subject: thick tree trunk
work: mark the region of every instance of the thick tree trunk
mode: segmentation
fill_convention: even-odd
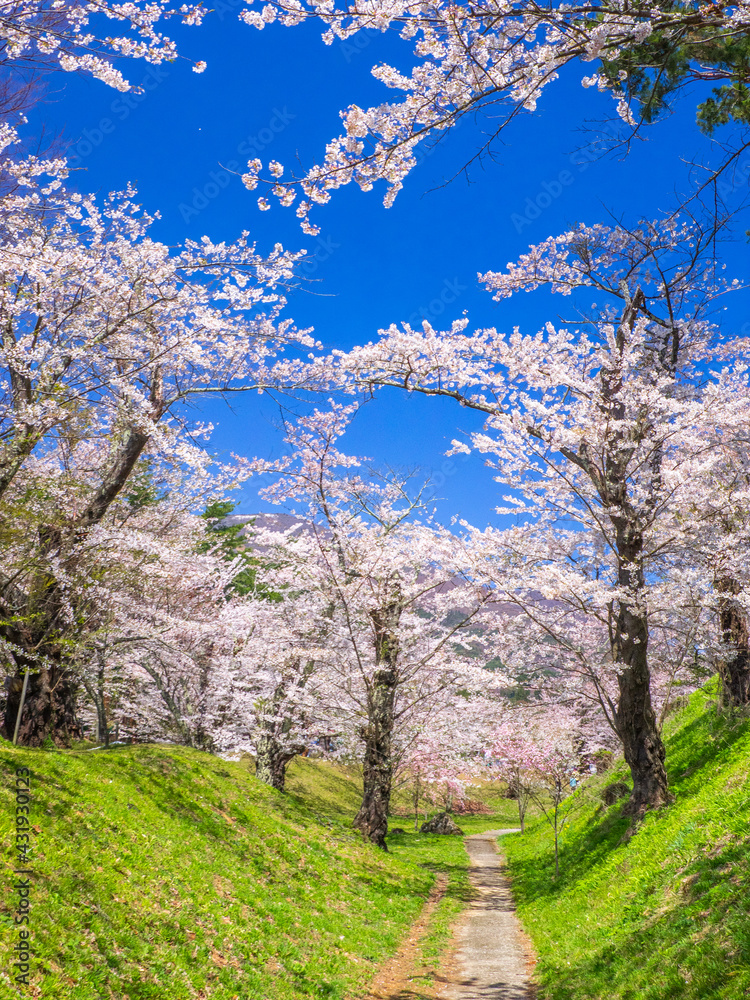
[[[96,681],[92,683],[84,677],[82,681],[84,687],[96,710],[97,716],[95,736],[95,743],[109,747],[109,728],[108,707],[109,699],[106,693],[105,682],[105,669],[106,663],[105,652],[98,650],[98,663]]]
[[[81,738],[81,731],[76,714],[77,685],[71,675],[60,666],[45,667],[30,674],[18,732],[18,745],[41,747],[49,737],[58,745],[67,746],[74,740]],[[12,738],[19,710],[24,677],[19,673],[10,680],[3,727],[8,739]]]
[[[661,807],[670,801],[665,763],[665,749],[659,730],[651,699],[648,659],[648,642],[649,636],[647,614],[640,602],[644,584],[640,561],[642,539],[638,533],[630,530],[626,539],[620,538],[619,552],[622,561],[619,582],[633,594],[632,600],[620,602],[616,623],[617,634],[614,638],[615,660],[619,667],[618,675],[619,697],[614,716],[615,727],[623,746],[625,759],[630,768],[634,786],[627,811],[636,818],[649,809]]]
[[[365,747],[363,771],[363,800],[354,821],[355,828],[360,830],[364,838],[385,850],[393,771],[392,746],[395,697],[398,681],[397,666],[399,651],[397,632],[401,611],[400,595],[397,590],[394,599],[384,607],[370,613],[375,629],[376,667],[368,693],[368,720],[362,731]]]
[[[627,812],[639,818],[648,809],[661,807],[670,801],[665,763],[665,748],[657,727],[656,717],[652,707],[648,672],[641,663],[632,663],[618,675],[620,695],[615,716],[615,722],[623,747],[625,759],[630,769],[633,782],[633,789]]]
[[[282,792],[285,786],[286,769],[290,761],[305,750],[304,745],[283,745],[273,735],[265,734],[259,738],[256,747],[255,776],[258,780]]]
[[[102,744],[107,748],[109,745],[109,726],[106,711],[106,706],[103,700],[97,698],[95,703],[97,712],[97,724],[95,738],[97,744]]]
[[[670,800],[665,763],[665,751],[651,701],[648,655],[649,628],[645,595],[643,515],[643,499],[634,505],[629,494],[629,463],[643,435],[648,433],[649,421],[641,418],[628,428],[621,366],[619,361],[602,370],[602,409],[611,428],[606,445],[603,473],[595,472],[592,477],[614,529],[618,562],[618,586],[627,595],[617,601],[610,639],[613,659],[618,671],[619,699],[614,711],[613,722],[633,777],[633,790],[627,810],[637,819],[648,809],[661,807]],[[617,333],[617,351],[625,353],[628,330],[632,332],[638,316],[645,308],[645,297],[639,287],[628,300]],[[657,503],[661,488],[661,451],[658,447],[651,458],[650,503]],[[663,370],[673,376],[678,342],[672,342],[670,361],[669,346],[666,340],[660,359]],[[589,470],[588,446],[583,442],[580,452]]]
[[[392,781],[392,762],[391,741],[393,724],[392,713],[394,686],[381,678],[377,683],[373,695],[373,716],[363,731],[365,742],[365,752],[363,770],[363,799],[353,825],[362,832],[363,837],[385,850]]]
[[[293,717],[283,714],[283,704],[288,695],[288,681],[281,680],[275,690],[269,704],[265,706],[265,716],[256,746],[256,779],[283,792],[285,784],[286,768],[293,758],[306,752],[308,748],[306,742],[294,741],[289,737],[294,725]],[[314,661],[308,661],[305,669],[301,676],[297,676],[295,687],[303,687],[314,668]],[[294,676],[299,669],[300,661],[297,657],[287,663]]]
[[[722,691],[722,700],[725,706],[736,707],[750,704],[750,632],[746,615],[742,607],[734,598],[741,591],[738,582],[728,576],[716,581],[716,587],[719,594],[719,618],[722,653],[719,662],[719,669]]]

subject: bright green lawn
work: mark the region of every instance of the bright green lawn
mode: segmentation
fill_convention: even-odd
[[[11,843],[11,780],[16,766],[31,767],[36,855],[34,861],[32,927],[35,950],[34,996],[58,1000],[204,1000],[300,1000],[304,998],[339,998],[360,991],[382,959],[394,951],[402,935],[419,912],[433,882],[433,874],[415,864],[407,851],[387,855],[360,842],[350,829],[351,814],[338,819],[335,807],[324,815],[319,797],[338,787],[343,811],[353,796],[330,770],[315,789],[314,765],[304,762],[287,798],[257,783],[244,767],[186,749],[150,746],[62,753],[13,749],[4,743],[0,755],[5,780],[0,783],[0,835],[5,846]],[[11,873],[14,858],[7,846],[3,850],[4,888],[0,905],[0,998],[18,996],[8,977],[13,943]],[[296,795],[304,780],[308,781],[309,807]]]
[[[525,836],[513,835],[504,839],[520,915],[540,954],[538,973],[544,998],[564,1000],[747,1000],[750,990],[750,720],[716,716],[715,681],[692,698],[688,707],[668,725],[667,758],[674,805],[648,816],[632,839],[623,839],[629,823],[621,817],[621,803],[605,810],[598,795],[604,784],[628,777],[624,769],[590,781],[578,793],[572,826],[564,833],[560,880],[553,881],[554,861],[550,828],[537,818]]]
[[[234,764],[184,748],[149,746],[57,752],[18,750],[0,740],[0,825],[4,886],[0,901],[0,1000],[29,994],[41,1000],[294,1000],[361,996],[380,962],[393,952],[424,904],[437,872],[449,875],[447,891],[434,913],[423,945],[423,978],[428,981],[468,893],[468,860],[461,839],[408,834],[389,837],[389,855],[361,842],[350,827],[359,802],[358,780],[348,769],[303,758],[292,763],[285,796],[257,783],[244,764]],[[12,946],[19,940],[13,927],[12,780],[18,766],[31,768],[35,854],[32,902],[33,963],[32,990],[19,994],[12,982]],[[484,793],[500,811],[492,816],[458,818],[468,832],[513,824],[515,805],[492,788]],[[410,825],[400,817],[392,825]]]

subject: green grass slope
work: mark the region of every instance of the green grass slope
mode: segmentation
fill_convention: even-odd
[[[304,761],[293,772],[289,797],[258,784],[245,767],[182,748],[147,746],[64,753],[21,750],[4,744],[0,752],[4,779],[0,784],[0,835],[3,845],[3,891],[0,903],[0,997],[31,996],[53,1000],[289,1000],[356,995],[373,974],[376,964],[393,951],[423,904],[434,879],[429,858],[385,854],[361,843],[349,828],[357,791],[343,771]],[[31,990],[13,985],[13,947],[18,941],[13,869],[14,777],[17,766],[31,769],[32,864],[30,927],[33,947]]]
[[[554,860],[550,827],[537,818],[524,836],[514,835],[505,840],[519,913],[536,946],[540,959],[537,971],[542,997],[554,1000],[736,1000],[750,995],[750,719],[717,716],[715,681],[693,696],[687,708],[669,722],[666,736],[669,777],[675,803],[649,816],[631,839],[624,838],[629,823],[621,815],[622,803],[605,809],[599,796],[604,784],[628,777],[625,769],[589,781],[577,792],[570,826],[564,831],[560,879],[553,880]]]

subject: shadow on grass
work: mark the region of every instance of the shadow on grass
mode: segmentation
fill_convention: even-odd
[[[616,804],[603,813],[598,821],[594,818],[587,828],[582,838],[570,842],[563,839],[560,846],[560,875],[555,879],[554,843],[552,833],[549,829],[548,848],[545,852],[526,859],[515,858],[507,863],[513,882],[513,893],[517,902],[532,902],[562,895],[578,882],[603,863],[609,855],[620,847],[624,837],[630,826],[629,818],[621,814],[625,803]]]
[[[584,997],[609,997],[627,1000],[727,1000],[750,996],[750,917],[745,888],[750,882],[750,838],[747,834],[746,762],[750,722],[744,715],[722,715],[710,710],[685,721],[666,739],[671,788],[676,794],[676,804],[647,815],[648,838],[642,851],[637,833],[623,850],[622,835],[629,826],[620,804],[574,828],[561,853],[561,876],[553,880],[554,860],[551,830],[543,854],[512,858],[515,897],[536,912],[549,932],[566,917],[564,907],[573,906],[571,920],[583,920],[587,897],[577,882],[585,882],[585,893],[612,891],[621,870],[630,889],[615,909],[602,906],[603,922],[561,927],[562,945],[546,951],[536,970],[549,1000],[579,1000]],[[621,849],[623,864],[614,870],[608,863],[608,856]],[[720,838],[707,833],[713,826],[722,831]]]
[[[359,795],[353,792],[353,778],[349,775],[338,773],[332,768],[311,774],[303,759],[295,762],[294,768],[288,775],[285,797],[301,808],[339,819],[353,817],[359,804]]]
[[[511,869],[514,879],[514,893],[519,902],[532,902],[561,895],[604,863],[608,855],[620,848],[632,822],[622,813],[625,803],[621,801],[608,809],[602,805],[594,814],[582,834],[570,839],[563,835],[560,852],[560,876],[554,879],[554,849],[551,829],[549,833],[548,850],[532,859],[514,860]],[[703,787],[705,769],[721,762],[750,732],[750,720],[745,716],[721,715],[709,712],[687,722],[667,738],[670,787],[681,802],[699,794]],[[670,815],[670,806],[647,815],[650,822],[657,824]]]
[[[638,927],[629,930],[627,913],[614,935],[585,960],[576,962],[548,960],[539,967],[542,981],[553,1000],[573,1000],[586,996],[606,996],[652,1000],[708,1000],[750,995],[750,912],[738,895],[738,885],[746,883],[750,872],[750,844],[746,841],[731,846],[712,856],[704,856],[689,866],[679,889],[664,901],[658,912],[650,914],[643,904],[633,906],[631,919]]]
[[[687,796],[697,793],[701,788],[700,772],[708,766],[720,762],[739,743],[750,735],[750,721],[746,715],[719,714],[709,711],[685,724],[668,738],[667,768],[671,787],[682,795]],[[700,753],[696,753],[696,747],[700,747]]]

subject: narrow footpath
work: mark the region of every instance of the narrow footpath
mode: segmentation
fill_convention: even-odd
[[[456,931],[457,947],[438,995],[444,1000],[529,1000],[532,996],[529,973],[533,960],[515,911],[508,882],[502,871],[501,859],[496,850],[495,840],[499,835],[516,831],[508,829],[489,831],[467,837],[464,842],[471,859],[470,875],[476,894]]]

